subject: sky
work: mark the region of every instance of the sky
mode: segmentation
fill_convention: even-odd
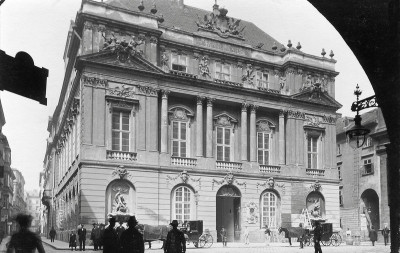
[[[34,60],[36,66],[46,68],[50,71],[47,81],[47,95],[48,105],[44,106],[35,101],[4,91],[0,91],[0,96],[4,111],[6,122],[3,131],[7,138],[12,151],[12,162],[11,167],[21,171],[25,179],[25,190],[39,189],[39,174],[43,169],[43,162],[46,150],[47,128],[48,119],[53,113],[58,102],[64,75],[64,67],[63,56],[70,20],[74,20],[81,4],[81,0],[6,0],[0,7],[0,49],[9,55],[13,56],[20,51],[28,52]],[[331,49],[335,53],[336,69],[340,74],[336,77],[336,100],[344,106],[338,112],[346,116],[355,116],[350,110],[351,103],[356,99],[353,93],[357,83],[363,92],[361,99],[374,94],[372,87],[365,73],[352,52],[336,30],[314,7],[305,0],[218,0],[219,6],[228,9],[228,16],[252,22],[286,46],[289,38],[294,46],[300,41],[303,52],[319,56],[323,47],[328,55]],[[215,0],[184,0],[184,4],[211,11]]]

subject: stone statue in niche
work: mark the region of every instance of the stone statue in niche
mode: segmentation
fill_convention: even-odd
[[[164,71],[168,71],[169,70],[168,63],[169,59],[165,51],[164,51],[161,56],[160,63],[161,61],[161,65]]]
[[[318,198],[311,198],[307,200],[311,203],[312,204],[309,204],[308,208],[307,208],[311,215],[312,216],[315,218],[321,218],[320,201],[320,199]]]
[[[112,188],[112,190],[117,193],[115,193],[113,200],[114,203],[113,204],[112,212],[118,214],[124,214],[128,212],[128,207],[126,199],[127,194],[128,196],[129,191],[129,187],[124,185],[118,185]]]
[[[255,76],[254,73],[253,75],[254,70],[251,64],[248,64],[247,63],[246,68],[244,75],[242,76],[242,80],[243,82],[247,82],[249,84],[254,85],[253,80]]]
[[[206,77],[211,77],[210,72],[208,65],[208,58],[205,56],[204,55],[200,61],[199,65],[199,69],[201,76]]]

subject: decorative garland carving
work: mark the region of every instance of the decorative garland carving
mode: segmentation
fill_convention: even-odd
[[[258,133],[259,132],[272,132],[272,131],[275,127],[272,123],[266,120],[262,120],[258,121],[256,125]]]
[[[221,113],[221,114],[215,116],[214,119],[215,122],[215,126],[228,127],[234,127],[234,123],[235,124],[239,121],[229,115],[225,113]]]
[[[305,113],[299,111],[295,111],[289,110],[286,112],[288,113],[288,117],[301,119],[305,119]]]
[[[336,124],[337,118],[335,116],[323,115],[323,122],[326,123],[332,124]]]
[[[95,77],[88,77],[90,76],[83,75],[81,80],[83,84],[88,84],[93,86],[106,87],[108,86],[108,80],[106,79],[102,79]]]
[[[103,47],[100,51],[106,51],[108,50],[112,52],[112,53],[116,53],[117,57],[118,60],[123,63],[131,60],[132,57],[136,55],[140,55],[140,57],[143,53],[143,50],[139,49],[136,47],[144,43],[145,39],[143,36],[139,35],[137,39],[134,35],[132,35],[130,40],[128,43],[124,37],[121,41],[121,39],[117,39],[112,31],[111,35],[112,36],[107,39],[104,34],[104,32],[102,35],[105,41]]]
[[[269,189],[274,189],[275,181],[273,177],[268,178],[265,182],[261,183],[258,183],[257,181],[257,192],[259,187],[259,186],[266,187]]]
[[[178,120],[183,121],[189,120],[188,119],[187,114],[185,109],[179,108],[175,108],[177,109],[174,109],[171,116],[170,117],[170,121]]]
[[[199,67],[200,75],[204,77],[208,77],[211,78],[210,72],[208,64],[208,57],[204,56],[203,56],[200,61],[199,63]]]
[[[213,7],[214,8],[214,12],[205,15],[204,16],[203,21],[198,15],[198,20],[196,23],[199,29],[205,30],[217,33],[220,37],[226,38],[230,36],[239,38],[243,38],[242,33],[245,28],[245,26],[239,30],[239,26],[240,20],[236,20],[233,18],[228,18],[226,15],[228,10],[224,8],[219,9],[219,7],[216,3]],[[215,12],[219,14],[214,14]]]
[[[224,177],[223,179],[219,180],[217,180],[213,178],[212,183],[212,189],[214,189],[214,186],[215,184],[220,185],[224,183],[226,183],[228,185],[233,185],[231,184],[235,183],[240,186],[244,186],[246,192],[247,184],[245,181],[241,182],[238,181],[235,177],[232,172],[228,172]]]
[[[306,121],[305,121],[304,125],[306,125],[314,127],[321,127],[321,124],[322,122],[319,117],[318,117],[314,115],[305,115],[305,117]]]
[[[321,191],[322,189],[322,187],[318,180],[316,180],[315,183],[310,186],[310,189],[312,189],[312,191]]]
[[[146,95],[153,96],[157,96],[159,90],[155,88],[148,86],[143,86],[137,85],[139,93]]]
[[[112,173],[113,177],[114,176],[118,175],[120,179],[126,179],[131,177],[131,176],[125,167],[121,165],[114,169],[114,171]]]
[[[179,178],[180,178],[182,183],[187,184],[190,179],[193,182],[197,182],[198,184],[199,189],[201,189],[201,177],[200,177],[196,179],[191,177],[186,170],[184,170],[176,176],[174,177],[172,177],[168,175],[166,177],[167,185],[169,185],[169,181],[174,181]]]
[[[110,95],[113,95],[121,97],[128,98],[128,97],[133,98],[135,94],[135,91],[133,87],[125,87],[125,85],[122,85],[122,88],[121,88],[118,86],[112,89],[108,89]]]

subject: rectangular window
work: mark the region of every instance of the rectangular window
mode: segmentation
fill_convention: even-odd
[[[171,58],[172,70],[180,71],[183,72],[187,72],[187,57],[183,55],[179,55],[173,54]]]
[[[373,143],[372,142],[372,138],[371,137],[367,137],[366,139],[363,147],[368,148],[366,147],[371,147]]]
[[[341,166],[339,166],[337,167],[338,171],[338,176],[339,180],[342,180],[341,170]]]
[[[112,150],[119,151],[129,151],[130,128],[130,117],[129,112],[125,111],[113,111],[112,116]]]
[[[266,74],[260,71],[257,71],[256,74],[256,85],[259,87],[268,89],[269,88],[268,81],[268,74]]]
[[[339,189],[339,202],[340,206],[343,206],[343,198],[342,189]]]
[[[217,127],[217,160],[220,161],[230,161],[231,140],[231,128]]]
[[[340,155],[341,153],[341,148],[340,144],[337,144],[337,155]]]
[[[187,122],[173,121],[172,124],[172,156],[179,157],[186,157],[188,156],[187,151],[187,127],[188,123]]]
[[[307,144],[308,162],[308,168],[311,169],[317,169],[318,157],[318,145],[317,147],[318,141],[318,137],[314,137],[310,136],[307,139]]]
[[[269,162],[270,152],[270,135],[269,133],[259,132],[258,134],[257,132],[258,152],[258,162],[259,164],[268,165],[270,161]]]
[[[230,81],[230,66],[226,64],[218,63],[217,61],[216,66],[216,77],[217,79]]]
[[[370,159],[366,159],[363,161],[364,165],[364,170],[363,174],[365,175],[372,174],[374,173],[372,160]]]

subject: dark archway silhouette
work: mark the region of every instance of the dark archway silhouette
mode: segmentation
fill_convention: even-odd
[[[379,198],[375,190],[371,189],[367,189],[361,194],[361,198],[363,205],[363,210],[361,210],[365,215],[367,219],[368,230],[369,229],[371,228],[371,224],[377,231],[380,227],[379,208]]]
[[[399,194],[400,142],[400,117],[397,116],[400,109],[400,56],[399,52],[400,48],[400,0],[366,0],[362,1],[354,0],[308,0],[338,31],[357,58],[367,75],[375,92],[379,106],[382,110],[385,121],[390,142],[386,147],[388,166],[388,180],[390,215],[391,243],[391,253],[398,253],[399,247]]]

